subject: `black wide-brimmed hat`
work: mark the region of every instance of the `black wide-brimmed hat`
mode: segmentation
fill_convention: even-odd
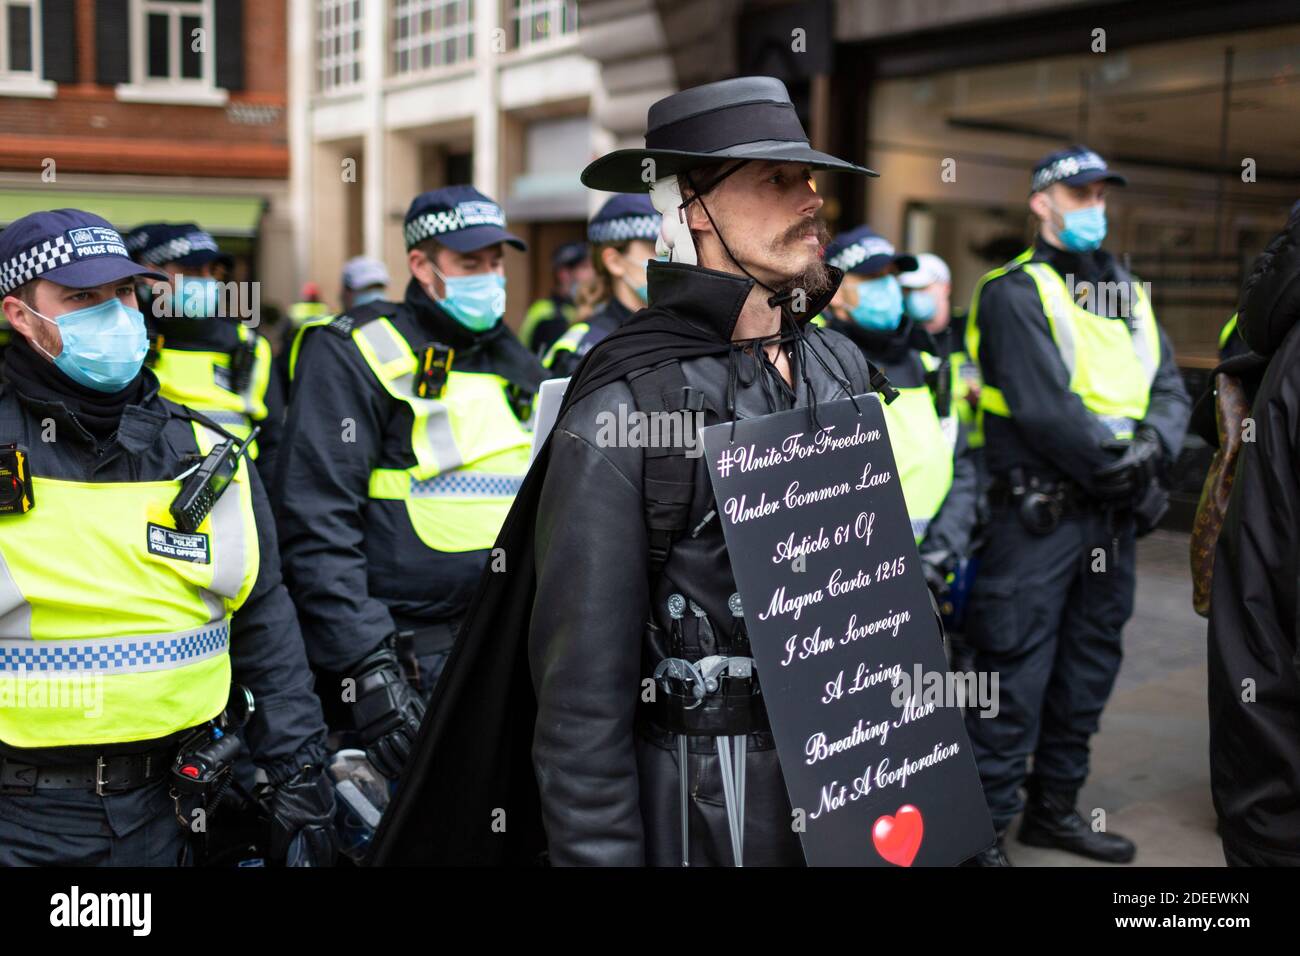
[[[699,166],[730,159],[802,163],[812,167],[876,176],[876,172],[812,149],[783,82],[772,77],[742,77],[707,84],[676,93],[654,103],[649,109],[644,149],[619,149],[590,163],[580,178],[590,188],[614,192],[648,192],[656,179],[677,174]],[[645,160],[654,161],[648,177]]]

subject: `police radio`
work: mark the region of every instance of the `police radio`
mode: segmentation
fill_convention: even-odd
[[[155,367],[161,358],[162,352],[165,346],[165,338],[162,333],[156,333],[149,336],[148,343],[148,349],[145,360],[145,365],[151,368]]]
[[[414,381],[414,394],[420,398],[440,398],[445,388],[456,352],[451,347],[433,342],[423,348],[418,357],[419,362]]]
[[[255,361],[257,340],[251,333],[248,338],[241,340],[231,352],[229,357],[230,387],[236,394],[241,394],[246,391],[250,382]]]
[[[34,506],[34,489],[27,452],[15,443],[0,444],[0,514],[21,514],[30,511]]]
[[[196,531],[227,487],[237,471],[240,459],[244,456],[260,431],[260,426],[255,426],[250,434],[236,449],[232,438],[215,445],[196,467],[184,477],[180,491],[173,500],[169,509],[178,530],[188,533]]]

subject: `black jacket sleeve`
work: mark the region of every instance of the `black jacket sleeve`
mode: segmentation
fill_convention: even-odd
[[[955,558],[965,557],[969,553],[971,539],[977,516],[978,476],[964,425],[959,422],[957,442],[954,449],[953,477],[951,486],[938,512],[932,520],[919,549],[921,553],[947,551]]]
[[[255,469],[247,469],[252,482],[253,509],[257,527],[259,554],[259,573],[249,596],[232,618],[231,659],[233,681],[247,687],[254,694],[255,710],[244,734],[256,763],[266,770],[270,784],[277,785],[292,776],[306,763],[320,764],[324,761],[326,729],[319,700],[313,691],[313,683],[294,606],[282,581],[276,533],[266,492]]]
[[[314,665],[335,672],[347,671],[395,629],[387,607],[369,595],[363,524],[371,470],[378,459],[389,398],[350,339],[327,327],[312,331],[304,341],[279,456],[277,511],[286,581],[299,611],[309,656]]]
[[[1093,488],[1093,472],[1114,460],[1114,453],[1102,448],[1102,443],[1112,437],[1108,429],[1085,407],[1080,397],[1069,390],[1069,373],[1060,356],[1031,277],[1016,271],[984,284],[978,303],[979,353],[977,357],[986,383],[1002,391],[1013,421],[1026,442],[1082,487]]]
[[[1171,463],[1179,454],[1191,414],[1191,401],[1176,363],[1172,347],[1162,328],[1160,334],[1160,363],[1151,387],[1150,401],[1143,423],[1154,428],[1159,436],[1164,453],[1166,463]]]
[[[648,613],[646,542],[639,478],[639,450],[633,448],[626,467],[616,467],[601,449],[562,427],[554,435],[536,526],[537,589],[529,640],[529,657],[538,706],[532,754],[552,863],[560,865],[643,865],[644,835],[640,806],[634,723],[640,688],[642,632]],[[603,394],[604,389],[567,413],[578,414]]]
[[[285,411],[285,399],[284,386],[277,364],[272,361],[267,388],[263,399],[267,409],[267,416],[255,422],[261,429],[257,438],[258,454],[256,465],[265,486],[271,486],[276,474],[277,456],[282,436]]]

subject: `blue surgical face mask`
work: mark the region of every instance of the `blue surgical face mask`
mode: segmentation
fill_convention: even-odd
[[[1062,213],[1052,205],[1051,209],[1062,217],[1063,227],[1058,233],[1059,238],[1065,249],[1076,252],[1088,252],[1098,248],[1106,236],[1107,224],[1104,206],[1097,204],[1080,209]]]
[[[937,308],[937,302],[933,294],[925,290],[916,290],[908,294],[905,300],[905,310],[907,315],[918,322],[926,322],[935,315]]]
[[[434,266],[434,271],[445,285],[446,297],[437,301],[440,306],[464,326],[475,332],[485,331],[497,324],[504,312],[506,299],[506,281],[504,276],[494,272],[482,273],[466,276],[444,277]]]
[[[895,330],[900,325],[903,313],[903,300],[901,287],[896,276],[888,275],[861,282],[858,286],[858,304],[849,311],[853,319],[859,326],[870,330],[886,332]]]
[[[179,278],[179,288],[175,290],[171,305],[173,318],[201,319],[216,317],[218,312],[219,290],[217,280],[210,278],[183,277]]]
[[[648,304],[648,267],[651,262],[658,261],[654,258],[646,259],[641,267],[647,280],[640,284],[632,287],[633,290],[643,304]]]
[[[76,383],[103,392],[118,392],[130,383],[140,371],[149,347],[142,313],[115,297],[102,303],[50,318],[28,307],[32,314],[58,327],[62,341],[62,349],[57,356],[52,356],[37,344],[41,352],[51,359],[56,367]]]

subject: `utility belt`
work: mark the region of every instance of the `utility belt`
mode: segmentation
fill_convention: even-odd
[[[771,728],[760,688],[756,678],[742,679],[722,677],[716,690],[697,698],[690,681],[661,677],[656,683],[655,699],[648,704],[646,716],[654,727],[672,734],[691,736],[735,736],[770,732]]]
[[[1022,468],[1014,468],[1005,476],[994,477],[990,485],[988,493],[990,505],[1014,508],[1024,528],[1034,534],[1045,535],[1055,530],[1063,519],[1095,514],[1101,510],[1100,504],[1075,482],[1061,479],[1050,479],[1026,473]]]
[[[178,740],[169,745],[140,753],[98,757],[84,762],[65,765],[34,765],[9,757],[0,757],[0,795],[31,795],[40,790],[73,790],[92,791],[99,795],[124,793],[161,780],[172,767],[180,747]]]
[[[396,649],[399,659],[427,657],[450,651],[455,642],[461,626],[461,620],[450,621],[410,628],[399,628],[396,632]]]

